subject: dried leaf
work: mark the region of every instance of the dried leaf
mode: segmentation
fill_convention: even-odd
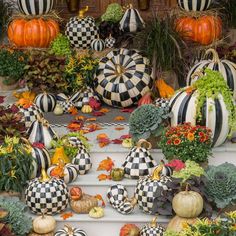
[[[111,111],[107,108],[103,108],[99,110],[99,112],[106,113],[110,112]]]
[[[110,180],[111,178],[111,176],[109,175],[104,174],[100,174],[98,177],[99,181]]]
[[[127,135],[123,135],[119,138],[122,139],[124,139],[122,140],[131,138],[133,137],[129,134],[125,134]]]
[[[78,113],[78,111],[76,107],[73,106],[69,108],[68,112],[72,115],[77,115]]]
[[[113,144],[122,144],[123,140],[119,139],[115,139],[111,141]]]
[[[62,220],[65,220],[73,216],[73,213],[71,212],[66,212],[60,215],[60,217],[64,219]]]
[[[85,127],[84,132],[86,133],[93,132],[99,130],[103,129],[102,128],[101,126],[95,123],[91,123],[93,124],[89,124]]]
[[[134,108],[123,108],[122,107],[121,112],[128,113],[132,113],[134,110]]]
[[[85,119],[85,117],[83,116],[78,116],[74,119],[84,121]]]
[[[4,100],[5,96],[0,96],[0,104],[4,102]]]
[[[126,119],[122,116],[116,116],[114,119],[114,121],[122,121]]]
[[[105,207],[106,205],[104,200],[102,196],[103,195],[98,194],[94,196],[96,199],[102,202],[102,207]],[[110,174],[108,177],[107,175],[108,179],[112,179],[111,178]],[[99,177],[98,176],[98,178],[99,178]]]
[[[92,118],[88,118],[87,117],[86,122],[92,122],[97,120],[98,119],[94,117]]]
[[[20,98],[16,103],[16,104],[21,106],[22,107],[26,109],[30,107],[33,103],[33,102],[29,100],[24,98]]]
[[[67,128],[71,130],[72,131],[78,131],[82,129],[83,125],[83,123],[81,122],[72,121],[70,124],[68,124]]]
[[[92,113],[92,115],[97,117],[100,116],[104,116],[105,114],[105,113],[97,111],[96,111]]]
[[[109,157],[107,157],[107,159],[102,160],[99,164],[98,168],[97,169],[98,171],[102,170],[109,171],[107,172],[111,171],[112,167],[113,169],[114,164],[113,160]]]
[[[109,145],[111,141],[109,139],[103,138],[104,139],[99,139],[99,146],[102,148],[108,145],[108,143]]]
[[[31,145],[34,147],[41,149],[45,148],[45,145],[42,143],[35,142]]]
[[[102,139],[108,139],[108,138],[107,134],[103,133],[97,135],[97,140]]]
[[[15,92],[13,93],[13,97],[14,95],[18,100],[23,98],[24,99],[28,100],[28,101],[33,103],[34,100],[36,95],[34,92],[28,91],[23,92],[19,93]]]
[[[94,110],[99,110],[101,106],[101,103],[94,98],[92,96],[89,100],[89,104],[92,108]]]
[[[120,127],[122,126],[118,127],[115,127],[115,130],[119,131],[124,130],[124,127]]]

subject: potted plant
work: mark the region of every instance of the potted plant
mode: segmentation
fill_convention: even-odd
[[[190,160],[194,161],[198,163],[206,163],[210,155],[212,155],[212,150],[211,145],[212,143],[211,130],[204,126],[194,126],[189,123],[185,123],[173,127],[169,127],[163,132],[160,143],[161,148],[163,153],[168,160],[177,159],[184,161]]]
[[[21,51],[16,50],[8,48],[1,48],[0,51],[0,90],[10,90],[15,89],[18,85],[19,80],[23,77],[24,72],[24,68],[27,62],[27,58],[26,54]]]

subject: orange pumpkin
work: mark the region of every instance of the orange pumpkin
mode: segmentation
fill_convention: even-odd
[[[45,20],[41,18],[28,20],[26,19],[20,18],[22,19],[16,19],[11,22],[8,28],[8,37],[11,43],[18,47],[28,47],[45,48],[49,46],[52,40],[54,40],[57,35],[59,32],[59,25],[56,21],[49,19],[51,20]]]
[[[178,19],[175,23],[175,27],[176,31],[180,33],[185,40],[188,40],[199,43],[203,45],[208,45],[212,43],[216,40],[220,38],[222,33],[222,21],[220,17],[214,16],[202,16],[198,18],[188,17],[182,17]]]
[[[140,229],[134,224],[125,224],[120,230],[120,236],[139,236],[140,234]]]

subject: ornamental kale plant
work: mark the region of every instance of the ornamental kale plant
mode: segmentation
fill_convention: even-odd
[[[160,146],[165,157],[169,160],[175,159],[179,159],[183,161],[191,160],[200,163],[207,161],[209,156],[212,155],[212,151],[211,147],[212,141],[212,133],[210,129],[203,126],[193,126],[189,123],[184,123],[173,127],[169,127],[164,131],[160,142]]]

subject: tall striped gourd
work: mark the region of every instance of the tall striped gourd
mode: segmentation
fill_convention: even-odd
[[[78,228],[73,228],[69,225],[65,225],[64,228],[65,229],[61,229],[57,231],[56,232],[54,236],[87,236],[87,235],[85,231]]]
[[[34,101],[37,106],[44,112],[49,112],[53,111],[56,105],[56,97],[52,94],[44,92],[45,93],[41,93],[36,96],[35,101]]]
[[[212,53],[213,57],[212,59],[204,60],[201,61],[194,65],[190,71],[189,72],[187,78],[187,85],[192,85],[198,78],[198,76],[194,76],[193,74],[198,71],[207,68],[217,71],[219,71],[223,76],[225,80],[226,80],[229,87],[233,92],[233,96],[235,100],[236,98],[236,64],[226,59],[220,60],[217,52],[213,49],[208,49],[205,54],[206,56],[210,53]]]
[[[213,0],[178,0],[178,4],[181,9],[188,11],[203,11],[208,9],[212,1]]]
[[[103,51],[105,48],[105,44],[104,40],[103,40],[98,37],[98,38],[93,40],[91,44],[91,49],[97,51]]]
[[[141,31],[145,26],[145,24],[137,9],[134,9],[131,3],[129,7],[126,11],[121,20],[119,24],[120,26],[120,30],[121,30],[125,32],[134,32]]]
[[[49,13],[52,9],[53,8],[54,0],[17,0],[17,3],[20,10],[23,14],[30,15],[41,15]]]

